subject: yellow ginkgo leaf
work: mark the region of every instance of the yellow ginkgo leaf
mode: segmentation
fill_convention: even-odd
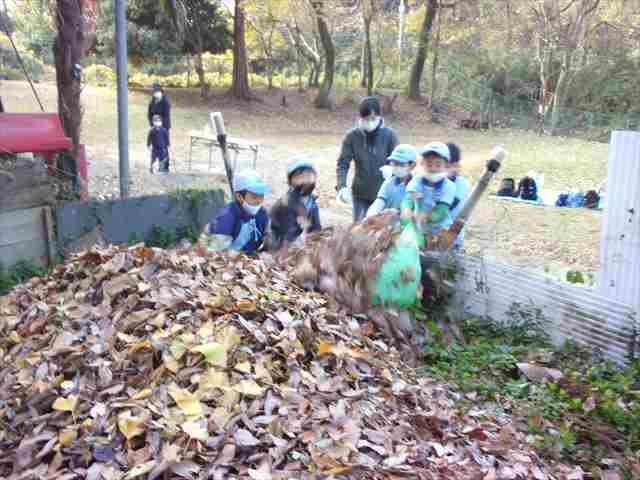
[[[230,419],[232,415],[225,407],[219,407],[214,410],[212,417],[219,429],[223,430]]]
[[[224,393],[223,397],[219,400],[220,405],[228,409],[228,410],[232,410],[238,403],[240,399],[240,394],[232,388],[224,389]]]
[[[217,336],[217,341],[224,346],[226,351],[230,350],[241,342],[241,337],[237,329],[232,325],[224,327]]]
[[[216,388],[225,388],[229,386],[229,382],[227,373],[223,371],[218,370],[211,368],[205,373],[201,376],[200,380],[199,389],[202,390],[208,390]]]
[[[141,400],[149,398],[152,394],[152,390],[150,388],[146,388],[142,390],[141,390],[131,397],[131,400]]]
[[[77,435],[77,430],[70,428],[66,428],[59,433],[58,438],[60,444],[64,447],[71,445],[77,438],[78,434]]]
[[[226,354],[227,350],[222,344],[214,342],[210,342],[212,343],[203,344],[192,348],[190,351],[200,353],[204,356],[206,361],[212,365],[217,366],[226,366],[227,358]]]
[[[204,339],[213,336],[214,332],[214,326],[213,322],[210,321],[202,325],[198,331],[198,336]]]
[[[173,357],[168,355],[163,356],[163,361],[164,367],[168,370],[173,373],[177,373],[180,367],[180,365],[178,361]]]
[[[185,389],[180,388],[175,384],[169,387],[168,392],[185,415],[190,416],[201,416],[203,412],[202,410],[202,406],[197,396]]]
[[[186,352],[187,348],[184,343],[178,340],[177,340],[173,342],[169,348],[169,350],[172,355],[176,360],[180,360],[180,359],[184,354]]]
[[[332,353],[334,349],[336,346],[334,343],[326,341],[321,341],[318,348],[318,354],[321,355],[325,354]]]
[[[181,425],[182,430],[190,436],[191,438],[202,441],[207,441],[209,437],[207,430],[203,426],[201,422],[197,421],[187,421]]]
[[[59,411],[63,411],[72,412],[74,411],[77,405],[78,399],[78,395],[70,395],[67,397],[58,397],[54,402],[52,406],[53,410]]]
[[[234,368],[235,370],[244,373],[251,373],[251,364],[248,362],[243,362],[236,364]]]
[[[265,389],[252,380],[243,380],[233,387],[235,391],[243,395],[257,397],[263,395]]]
[[[141,417],[132,416],[130,411],[127,410],[119,414],[117,419],[118,423],[118,427],[121,433],[129,440],[145,433],[143,427],[144,419]]]

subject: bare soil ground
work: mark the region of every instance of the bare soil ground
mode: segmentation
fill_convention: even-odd
[[[196,90],[168,91],[173,107],[171,137],[176,158],[169,176],[149,175],[146,147],[148,92],[131,92],[129,99],[129,131],[132,180],[131,189],[133,196],[191,187],[226,186],[220,154],[216,151],[213,171],[208,170],[207,151],[194,149],[192,169],[188,170],[189,132],[203,128],[211,111],[222,111],[229,135],[258,141],[263,148],[256,168],[271,182],[274,191],[267,200],[269,204],[286,190],[285,166],[292,154],[306,154],[316,163],[320,174],[318,191],[322,219],[326,225],[350,221],[350,208],[335,201],[335,165],[344,133],[355,122],[355,106],[361,92],[339,94],[339,107],[333,112],[316,110],[312,105],[313,92],[257,91],[258,101],[239,103],[218,91],[206,100],[200,99]],[[521,178],[531,169],[545,173],[545,188],[558,189],[573,187],[584,189],[597,187],[606,175],[607,145],[574,139],[541,137],[532,132],[509,130],[478,131],[451,129],[432,123],[426,106],[400,99],[395,104],[396,113],[386,118],[387,123],[397,131],[402,142],[420,146],[432,140],[454,141],[463,148],[463,171],[474,179],[478,178],[490,149],[496,144],[504,144],[510,155],[491,191],[496,190],[501,177]],[[590,210],[547,208],[501,202],[487,196],[481,202],[468,229],[466,240],[467,251],[560,276],[568,267],[588,273],[597,271],[601,214]],[[98,198],[118,197],[118,165],[116,95],[114,90],[87,86],[83,92],[84,117],[82,139],[87,146],[90,164],[90,194]],[[0,86],[0,94],[8,111],[39,111],[27,84],[23,82],[3,82]],[[49,111],[56,111],[55,85],[40,83],[37,87]],[[240,158],[240,167],[251,166],[249,155]],[[286,106],[282,105],[282,96],[286,96]]]

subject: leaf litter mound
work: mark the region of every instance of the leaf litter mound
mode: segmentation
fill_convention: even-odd
[[[267,258],[258,260],[221,254],[202,256],[194,248],[169,251],[142,247],[113,247],[88,251],[58,267],[48,278],[32,280],[0,299],[0,477],[12,480],[35,478],[108,480],[147,479],[361,479],[458,479],[575,478],[567,466],[546,467],[507,419],[462,413],[453,406],[457,395],[444,386],[416,376],[401,360],[395,345],[364,316],[354,316],[328,297],[299,288],[288,281],[288,273]]]

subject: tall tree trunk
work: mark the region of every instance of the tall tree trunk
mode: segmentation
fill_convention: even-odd
[[[332,92],[335,70],[335,47],[324,16],[323,6],[323,2],[315,2],[314,7],[316,15],[318,31],[325,54],[325,64],[323,81],[318,95],[314,103],[317,108],[334,109],[334,102],[332,98]]]
[[[405,5],[405,0],[400,0],[398,13],[399,15],[399,20],[398,43],[398,48],[401,60],[403,52],[404,43],[405,21],[406,17],[405,14],[406,10]]]
[[[234,28],[234,38],[233,55],[234,59],[233,66],[233,75],[231,92],[234,97],[244,100],[251,100],[251,92],[249,86],[245,33],[245,13],[243,0],[235,0]]]
[[[568,88],[570,79],[569,78],[570,63],[567,57],[569,54],[565,53],[560,73],[557,82],[554,94],[551,116],[551,134],[555,136],[558,132],[558,129],[560,125],[561,115],[561,110],[565,102],[566,93]]]
[[[366,42],[363,42],[361,51],[360,74],[361,83],[360,84],[361,88],[367,88],[367,67],[366,46]]]
[[[80,134],[82,118],[82,111],[80,97],[81,92],[80,71],[75,68],[81,64],[84,54],[84,19],[82,9],[81,0],[57,0],[56,7],[56,14],[57,36],[53,48],[56,70],[56,81],[58,93],[58,112],[66,135],[72,139],[73,145],[72,156],[62,155],[58,166],[62,171],[70,173],[75,177],[76,173],[75,159],[80,141]]]
[[[365,37],[366,54],[367,66],[367,95],[370,96],[373,94],[374,79],[373,58],[371,43],[371,17],[364,19]]]
[[[202,53],[200,50],[196,52],[195,59],[196,60],[195,69],[198,76],[199,82],[201,89],[201,98],[207,98],[209,91],[209,86],[206,81],[204,65],[203,64]]]
[[[419,39],[419,43],[415,61],[412,67],[410,77],[408,93],[409,99],[418,100],[421,98],[420,84],[428,51],[428,46],[436,12],[438,8],[438,0],[427,0],[427,5],[424,19],[421,28]]]
[[[432,67],[431,90],[431,94],[429,102],[432,106],[435,103],[437,88],[437,71],[439,59],[439,52],[441,32],[442,16],[443,11],[439,11],[437,17],[436,37],[433,50],[434,50],[434,55]]]

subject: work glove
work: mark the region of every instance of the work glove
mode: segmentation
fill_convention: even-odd
[[[505,158],[507,153],[505,149],[501,146],[495,146],[492,150],[490,154],[490,158],[502,163],[503,162]]]
[[[352,199],[351,193],[348,188],[347,186],[340,188],[337,193],[337,200],[341,202],[346,204],[351,203]]]

